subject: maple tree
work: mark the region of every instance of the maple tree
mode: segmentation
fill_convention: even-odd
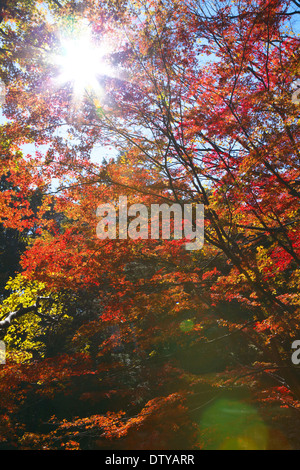
[[[48,449],[115,448],[203,448],[206,426],[213,426],[209,415],[200,415],[200,431],[197,412],[220,393],[243,394],[258,406],[275,402],[291,410],[299,410],[300,380],[298,369],[291,362],[291,344],[299,332],[299,164],[299,108],[292,98],[299,65],[299,39],[290,22],[299,15],[298,2],[270,0],[153,1],[111,2],[35,1],[7,2],[2,9],[1,36],[1,78],[7,88],[3,110],[7,120],[1,127],[1,174],[8,184],[1,192],[1,223],[5,230],[14,230],[26,236],[26,248],[20,257],[20,272],[8,282],[1,310],[0,333],[7,346],[7,363],[1,367],[1,440],[3,447]],[[205,204],[205,245],[200,251],[185,251],[185,240],[101,240],[96,236],[97,208],[101,203],[118,203],[119,196],[126,196],[129,204]],[[79,103],[74,103],[73,83],[55,84],[59,70],[53,56],[59,53],[61,31],[79,34],[83,18],[88,23],[94,39],[113,38],[114,47],[106,56],[111,69],[98,77],[103,93],[88,88]],[[262,442],[243,434],[227,442],[222,434],[217,446],[267,447],[267,432],[262,422],[247,408],[247,415],[259,428]],[[93,158],[97,145],[105,146],[106,161]],[[35,147],[26,154],[27,144]]]

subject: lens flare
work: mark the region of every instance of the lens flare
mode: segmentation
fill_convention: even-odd
[[[205,448],[209,449],[228,450],[267,450],[268,443],[269,431],[262,419],[253,407],[245,403],[235,400],[223,399],[217,401],[203,413],[200,423],[201,435],[201,439],[204,443]]]
[[[182,332],[189,332],[193,330],[194,328],[194,323],[192,319],[186,319],[188,320],[184,320],[180,323],[179,327]]]
[[[91,35],[88,29],[81,29],[76,35],[65,37],[61,39],[61,51],[59,55],[56,55],[54,61],[59,68],[60,72],[57,78],[57,84],[62,85],[69,83],[72,85],[74,99],[78,100],[82,99],[86,92],[93,92],[94,95],[101,96],[103,92],[100,82],[101,77],[114,75],[114,71],[107,61],[107,57],[111,51],[111,47],[107,41],[104,41],[96,43],[92,40]]]

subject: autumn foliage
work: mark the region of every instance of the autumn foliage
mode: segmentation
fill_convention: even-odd
[[[16,260],[0,263],[2,287],[0,332],[7,349],[6,364],[0,365],[0,449],[116,449],[297,448],[300,444],[290,430],[300,410],[300,370],[291,360],[293,340],[300,339],[300,272],[299,209],[300,187],[299,144],[299,103],[295,97],[299,67],[299,2],[284,0],[199,0],[103,1],[5,1],[0,24],[0,78],[5,87],[0,144],[1,249],[7,250],[13,236]],[[204,204],[205,214],[205,242],[202,250],[186,251],[185,240],[99,239],[96,233],[98,204],[117,203],[122,195],[132,204]],[[114,45],[104,57],[111,70],[97,77],[102,93],[90,87],[77,99],[71,82],[57,83],[59,68],[56,61],[64,34],[78,36],[84,23],[95,41],[108,40]]]

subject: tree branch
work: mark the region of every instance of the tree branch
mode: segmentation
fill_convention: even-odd
[[[18,305],[17,310],[10,312],[6,318],[0,321],[0,331],[4,331],[9,328],[9,327],[12,323],[12,321],[28,313],[33,313],[37,315],[41,318],[53,321],[56,321],[56,319],[49,315],[46,315],[38,311],[40,307],[40,301],[43,300],[50,300],[53,304],[54,300],[49,297],[38,297],[35,304],[31,306],[27,307],[25,307],[21,304]]]

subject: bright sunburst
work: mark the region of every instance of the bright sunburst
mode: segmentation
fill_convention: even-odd
[[[59,84],[72,83],[74,96],[75,99],[81,99],[86,90],[91,90],[99,95],[102,91],[99,81],[100,76],[112,75],[112,70],[104,57],[110,52],[107,44],[103,43],[99,45],[93,42],[88,32],[80,33],[76,38],[63,39],[61,43],[61,54],[56,57],[56,61],[60,68],[61,73],[58,78]]]

